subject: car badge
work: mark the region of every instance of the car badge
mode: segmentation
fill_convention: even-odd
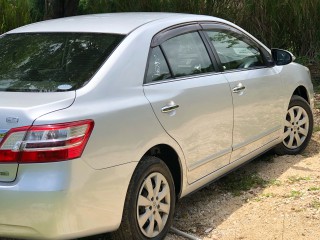
[[[0,176],[9,176],[10,175],[8,171],[2,171],[4,172],[0,171]]]
[[[19,122],[19,118],[17,117],[7,117],[6,120],[7,123],[18,123]]]

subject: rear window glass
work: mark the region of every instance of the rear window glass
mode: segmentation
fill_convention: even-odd
[[[86,84],[100,67],[125,36],[120,35],[92,33],[24,33],[22,34],[10,34],[0,37],[0,91],[21,92],[48,92],[69,91],[78,89]]]

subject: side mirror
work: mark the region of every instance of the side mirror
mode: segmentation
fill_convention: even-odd
[[[292,62],[296,59],[294,55],[290,52],[285,50],[273,48],[271,51],[274,61],[276,65],[286,65]]]

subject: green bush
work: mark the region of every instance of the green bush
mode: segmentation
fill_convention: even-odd
[[[0,0],[0,33],[3,33],[12,29],[26,24],[31,22],[29,10],[29,4],[27,0]]]
[[[298,56],[305,56],[319,61],[320,43],[320,28],[317,27],[320,25],[320,0],[285,0],[281,1],[277,0],[202,0],[134,0],[80,0],[80,12],[83,14],[91,13],[112,12],[149,11],[174,12],[180,12],[211,15],[224,18],[239,25],[264,42],[267,46],[288,49]]]
[[[310,58],[316,59],[320,51],[320,29],[317,27],[320,23],[319,13],[320,15],[320,0],[285,0],[281,1],[275,0],[243,0],[244,3],[236,18],[240,25],[256,36],[261,39],[270,47],[275,47],[289,49],[297,55],[300,56],[306,56]]]

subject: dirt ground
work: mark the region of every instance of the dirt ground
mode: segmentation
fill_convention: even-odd
[[[260,157],[228,176],[214,183],[194,194],[180,200],[177,206],[175,218],[173,225],[176,228],[205,240],[234,240],[238,239],[255,240],[281,239],[294,240],[304,239],[309,240],[320,240],[320,234],[320,116],[320,110],[315,108],[314,113],[315,120],[313,137],[308,147],[301,155],[293,156],[278,156],[268,153]],[[179,240],[185,238],[170,233],[165,240]],[[320,96],[316,94],[317,106],[320,102]]]

